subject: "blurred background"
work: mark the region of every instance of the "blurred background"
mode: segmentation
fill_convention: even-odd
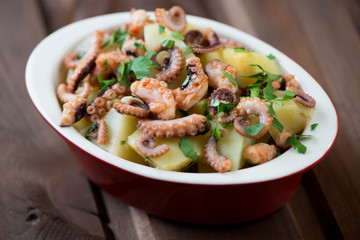
[[[275,1],[265,0],[209,0],[134,0],[130,1],[94,0],[73,1],[69,0],[0,0],[0,80],[1,84],[0,99],[0,217],[0,239],[186,239],[236,239],[240,238],[259,239],[356,239],[360,234],[360,160],[360,126],[360,93],[360,66],[360,3],[356,0],[279,0]],[[27,60],[34,47],[49,34],[70,23],[89,17],[116,12],[128,11],[132,8],[141,8],[152,11],[157,7],[168,8],[179,4],[187,13],[223,22],[255,36],[272,45],[296,61],[318,81],[332,100],[338,113],[340,130],[335,146],[323,162],[305,175],[298,191],[287,205],[275,213],[262,219],[242,224],[212,227],[183,224],[156,218],[119,202],[90,183],[78,168],[65,143],[44,121],[33,106],[27,94],[24,82],[24,73]]]

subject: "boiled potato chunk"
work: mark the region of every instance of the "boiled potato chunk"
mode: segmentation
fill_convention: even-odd
[[[308,108],[300,104],[293,100],[287,100],[289,101],[284,101],[282,106],[274,102],[273,104],[273,108],[276,114],[277,120],[284,126],[283,130],[292,132],[292,133],[296,134],[302,131],[310,120],[314,112],[314,108]],[[278,132],[274,127],[270,127],[270,133],[274,140]]]
[[[104,145],[97,145],[107,151],[117,156],[137,163],[144,164],[143,159],[135,152],[132,149],[127,143],[123,144],[122,141],[126,141],[128,136],[136,130],[135,117],[133,116],[118,113],[115,109],[112,109],[105,115],[104,120],[107,124],[108,132],[108,143]],[[92,141],[96,144],[96,138]]]
[[[236,78],[239,84],[244,85],[252,84],[256,82],[256,79],[244,77],[245,76],[250,76],[262,71],[256,66],[249,66],[252,64],[257,64],[261,66],[265,70],[273,74],[281,74],[278,65],[273,61],[272,61],[265,56],[259,53],[255,52],[234,52],[234,49],[229,48],[225,48],[218,51],[216,51],[204,54],[200,57],[202,62],[203,66],[215,59],[219,59],[222,63],[228,64],[236,68],[237,72],[236,74]]]
[[[217,143],[217,147],[218,153],[227,157],[227,158],[232,160],[232,165],[230,171],[234,171],[239,169],[243,167],[245,164],[245,160],[243,156],[243,150],[246,146],[254,144],[254,140],[243,136],[236,131],[233,127],[226,129],[226,133],[227,132],[225,137],[220,138]]]
[[[157,145],[165,144],[169,146],[170,150],[163,155],[155,158],[151,158],[151,160],[147,161],[151,166],[164,170],[176,171],[180,171],[191,163],[192,159],[189,158],[184,155],[179,146],[180,138],[173,138],[171,139],[156,139]],[[190,136],[184,137],[190,141],[194,144],[194,149],[200,158],[204,157],[203,148],[209,134],[195,136]],[[137,150],[135,146],[135,142],[138,137],[143,133],[137,129],[133,134],[128,137],[128,144],[136,151],[141,155]],[[145,158],[144,156],[141,157]]]
[[[85,135],[87,131],[90,127],[92,124],[93,123],[89,121],[85,118],[80,119],[78,122],[77,122],[72,125],[82,136],[86,136]]]

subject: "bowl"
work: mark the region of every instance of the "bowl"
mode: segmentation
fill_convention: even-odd
[[[269,214],[282,207],[294,194],[301,180],[303,174],[319,163],[328,153],[334,144],[338,131],[338,121],[335,109],[330,99],[318,83],[303,69],[288,57],[273,47],[254,37],[230,26],[208,19],[187,15],[187,21],[203,29],[209,26],[220,35],[240,42],[249,48],[265,55],[271,54],[275,55],[284,72],[293,73],[297,78],[302,88],[317,100],[317,105],[313,118],[305,129],[303,134],[309,134],[314,136],[302,141],[307,147],[306,154],[300,154],[293,149],[289,150],[270,162],[257,166],[223,174],[217,173],[190,173],[165,171],[137,164],[115,156],[103,150],[84,138],[72,127],[60,127],[61,109],[55,93],[58,85],[63,81],[65,76],[63,62],[66,55],[77,44],[90,35],[94,30],[110,28],[130,20],[130,12],[105,15],[91,18],[70,24],[56,31],[39,43],[30,56],[26,68],[26,86],[33,103],[45,120],[66,140],[78,163],[89,179],[101,188],[125,203],[151,214],[164,218],[185,222],[205,224],[222,224],[242,222],[259,218]],[[311,123],[319,123],[318,127],[312,132],[310,128]]]

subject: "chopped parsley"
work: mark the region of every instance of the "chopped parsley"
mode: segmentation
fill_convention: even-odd
[[[144,160],[145,162],[149,162],[153,163],[153,162],[150,158],[146,156]]]
[[[188,53],[192,52],[192,47],[189,45],[187,45],[187,46],[183,52],[185,55],[190,54]]]
[[[315,123],[311,125],[311,131],[314,131],[318,125],[318,123]]]
[[[208,113],[208,108],[207,104],[208,106],[208,101],[206,101],[202,104],[203,114],[205,117]]]
[[[180,143],[179,141],[179,146],[184,155],[185,156],[191,159],[192,159],[192,163],[185,169],[183,170],[186,170],[196,163],[199,157],[198,156],[191,141],[185,138],[181,138]]]
[[[97,121],[95,121],[90,127],[85,134],[85,138],[88,140],[92,140],[92,137],[88,135],[90,134],[90,133],[94,131],[97,127]]]
[[[222,70],[223,75],[230,81],[233,85],[238,86],[238,84],[235,78],[230,74],[224,70]]]
[[[100,85],[100,89],[99,89],[101,93],[103,91],[110,86],[111,86],[117,82],[117,80],[113,78],[114,79],[104,80],[101,75],[102,74],[98,74],[98,81]]]
[[[301,139],[305,137],[310,137],[310,135],[293,135],[286,139],[286,144],[291,145],[292,145],[294,149],[298,151],[299,153],[303,154],[307,151],[307,147],[300,142]]]
[[[86,52],[82,52],[78,54],[76,58],[79,60],[83,58],[86,54]]]
[[[283,126],[276,118],[273,118],[272,126],[280,132],[282,132],[284,127]]]
[[[264,127],[264,124],[260,123],[260,124],[253,125],[248,127],[244,129],[244,132],[252,136],[256,136]]]
[[[159,25],[159,35],[163,34],[165,31],[165,27],[161,25]]]
[[[137,42],[135,42],[134,45],[136,48],[143,48],[141,49],[145,52],[147,52],[147,50],[144,45]]]
[[[295,96],[295,92],[290,90],[285,90],[283,98],[280,100],[284,100],[284,101],[293,99]]]
[[[164,39],[159,43],[164,47],[170,49],[174,48],[175,44],[175,41],[174,40],[166,39],[168,38]]]
[[[260,86],[251,86],[253,87],[248,87],[248,90],[250,90],[250,97],[259,97],[261,92],[261,90]]]
[[[252,50],[246,50],[245,48],[239,47],[235,47],[234,50],[235,53],[242,52],[255,52]]]
[[[276,58],[274,55],[270,54],[266,57],[271,60],[275,60]]]
[[[210,106],[213,107],[217,107],[217,113],[224,112],[228,114],[229,114],[237,104],[235,103],[226,103],[222,102],[218,99],[212,99],[210,103]]]
[[[264,97],[268,100],[272,100],[278,97],[274,94],[273,95],[274,88],[273,88],[271,79],[269,79],[269,81],[264,89],[263,94],[264,92]]]
[[[215,121],[215,126],[213,127],[211,123],[211,122],[213,119],[211,115],[209,113],[207,116],[207,123],[209,127],[211,133],[218,141],[221,137],[221,135],[217,119],[213,120]]]
[[[117,29],[113,34],[109,40],[106,43],[102,45],[102,48],[108,45],[111,46],[115,43],[117,43],[119,45],[119,49],[121,50],[123,43],[124,45],[125,40],[128,35],[128,32],[126,31],[122,31],[121,29]]]
[[[184,36],[182,36],[179,32],[175,31],[170,34],[174,39],[180,40],[184,40]]]
[[[184,81],[181,86],[181,89],[183,89],[188,85],[190,80],[190,76],[188,74],[186,78]]]
[[[127,143],[127,141],[126,140],[122,140],[120,143],[123,145]]]
[[[108,69],[108,66],[107,57],[104,62],[105,71],[109,70]]]

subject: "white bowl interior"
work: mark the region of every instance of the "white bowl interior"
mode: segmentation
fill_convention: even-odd
[[[72,127],[63,128],[59,126],[61,115],[61,109],[55,93],[58,85],[65,77],[63,61],[67,53],[95,30],[104,29],[118,25],[123,22],[129,21],[130,12],[104,15],[83,20],[64,27],[53,33],[43,40],[33,51],[28,61],[26,69],[26,83],[29,94],[34,104],[45,119],[65,138],[89,153],[113,165],[131,172],[151,178],[168,181],[198,184],[212,184],[217,185],[261,182],[284,177],[300,171],[315,163],[325,155],[334,143],[338,130],[338,124],[336,112],[330,99],[318,83],[303,69],[297,64],[278,50],[258,39],[237,29],[215,21],[193,16],[187,16],[187,21],[201,28],[210,27],[221,36],[236,40],[257,52],[267,55],[271,53],[275,56],[284,71],[295,75],[304,90],[316,99],[317,103],[315,113],[311,121],[305,129],[303,134],[314,135],[302,141],[307,147],[307,152],[303,155],[291,149],[270,162],[257,166],[223,174],[215,173],[190,173],[165,171],[141,165],[119,158],[103,150],[84,138]],[[312,123],[320,123],[314,131],[309,130]]]

